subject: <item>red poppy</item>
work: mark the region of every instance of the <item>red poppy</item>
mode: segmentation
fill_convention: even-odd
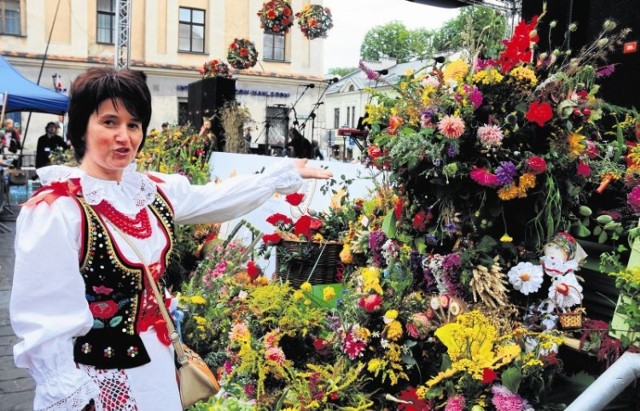
[[[428,212],[424,210],[420,210],[417,214],[415,214],[413,219],[412,226],[415,229],[421,232],[425,230],[427,224],[429,223],[433,216],[431,212]]]
[[[103,319],[108,319],[114,316],[117,312],[117,307],[118,307],[116,302],[112,300],[106,300],[108,301],[94,302],[89,304],[90,310],[94,318]]]
[[[286,196],[285,199],[289,204],[293,206],[297,206],[301,203],[304,198],[304,194],[302,193],[291,193]]]
[[[247,272],[249,276],[252,280],[255,280],[261,273],[260,267],[256,266],[256,265],[254,261],[249,261],[247,264]]]
[[[283,214],[279,213],[274,213],[266,219],[267,222],[275,226],[277,226],[281,224],[291,224],[292,222],[291,218]]]
[[[427,411],[431,410],[430,404],[417,396],[416,389],[415,387],[409,387],[400,393],[399,399],[405,402],[398,404],[398,411]]]
[[[322,226],[322,221],[318,219],[311,217],[307,215],[303,215],[298,219],[294,225],[294,231],[296,235],[302,235],[309,239],[313,236],[313,231],[319,230]]]
[[[482,383],[485,384],[489,384],[493,382],[497,377],[497,376],[496,372],[495,372],[489,368],[484,368],[483,370]]]
[[[542,102],[534,101],[529,106],[528,112],[526,113],[525,118],[530,121],[537,123],[541,128],[547,122],[553,118],[553,113],[552,108],[550,104],[546,102]]]
[[[282,239],[280,235],[276,233],[271,233],[273,234],[265,234],[262,236],[262,240],[264,243],[269,245],[278,244]]]

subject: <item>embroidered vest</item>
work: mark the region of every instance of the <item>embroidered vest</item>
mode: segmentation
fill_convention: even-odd
[[[75,196],[83,213],[83,251],[80,263],[80,271],[84,279],[86,299],[94,319],[93,326],[89,333],[76,339],[74,346],[74,359],[78,363],[94,366],[99,369],[132,368],[150,362],[149,356],[142,342],[139,333],[154,325],[160,339],[167,344],[166,327],[158,308],[141,265],[125,262],[105,225],[104,221],[81,196]],[[167,238],[167,246],[162,253],[160,262],[149,266],[157,281],[168,266],[174,240],[173,211],[167,199],[159,191],[149,209],[158,219],[151,218],[151,224],[158,220],[162,231]]]

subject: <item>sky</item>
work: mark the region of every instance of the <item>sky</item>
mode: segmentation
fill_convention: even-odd
[[[401,22],[410,29],[422,28],[437,29],[447,21],[457,16],[461,9],[450,9],[438,8],[410,2],[406,0],[324,0],[323,4],[331,9],[334,27],[328,32],[328,38],[324,40],[324,71],[336,67],[358,67],[360,46],[367,32],[372,28],[396,20]]]

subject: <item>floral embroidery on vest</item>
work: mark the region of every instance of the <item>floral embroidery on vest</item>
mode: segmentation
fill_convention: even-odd
[[[166,324],[160,321],[161,317],[155,300],[151,302],[147,296],[153,294],[146,291],[148,287],[143,270],[139,264],[128,264],[124,262],[103,220],[81,196],[76,197],[84,216],[83,236],[84,240],[84,251],[80,264],[80,270],[85,282],[85,293],[94,321],[92,328],[87,335],[77,338],[75,343],[74,354],[76,362],[102,369],[113,368],[130,368],[142,365],[151,361],[138,333],[154,325],[160,341],[169,340],[166,336]],[[159,189],[156,198],[148,208],[156,218],[167,238],[167,245],[163,251],[161,260],[153,265],[155,269],[154,278],[158,281],[168,265],[174,241],[173,236],[173,210]]]

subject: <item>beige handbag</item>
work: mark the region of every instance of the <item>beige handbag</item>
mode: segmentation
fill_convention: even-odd
[[[166,323],[170,338],[175,351],[177,363],[177,376],[181,400],[183,408],[187,408],[199,401],[208,399],[218,393],[221,389],[219,384],[213,373],[200,356],[181,342],[172,320],[166,308],[161,294],[145,261],[140,252],[124,232],[114,225],[116,229],[137,255],[144,267],[144,270],[159,307],[161,313]]]

